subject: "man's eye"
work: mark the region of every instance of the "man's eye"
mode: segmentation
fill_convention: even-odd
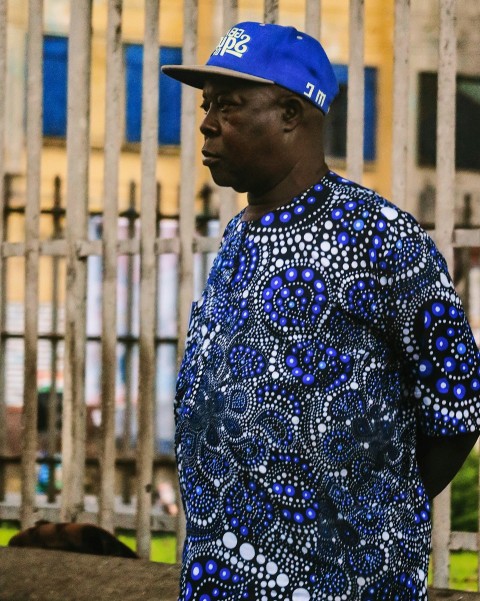
[[[224,111],[228,109],[233,105],[232,101],[226,98],[220,97],[219,97],[216,102],[217,107],[219,111]]]
[[[208,113],[208,112],[210,105],[206,103],[202,103],[200,106],[200,107],[204,112],[205,114]]]

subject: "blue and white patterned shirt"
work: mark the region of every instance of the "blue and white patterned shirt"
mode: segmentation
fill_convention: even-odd
[[[180,594],[180,601],[249,601],[425,600],[430,540],[430,505],[419,475],[415,452],[416,428],[429,435],[451,435],[480,429],[480,360],[474,339],[443,259],[430,238],[411,217],[374,193],[330,172],[319,183],[288,204],[255,221],[241,221],[242,212],[229,223],[201,299],[193,305],[185,354],[178,379],[176,405],[176,448],[187,526]]]

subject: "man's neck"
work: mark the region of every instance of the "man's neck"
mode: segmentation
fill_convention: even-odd
[[[293,198],[319,181],[328,172],[328,167],[324,161],[318,168],[297,175],[290,174],[276,186],[267,192],[257,195],[253,193],[248,193],[248,204],[242,217],[242,221],[250,221],[259,219],[269,212],[274,210],[291,202]]]

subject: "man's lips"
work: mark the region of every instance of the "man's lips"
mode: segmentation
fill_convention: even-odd
[[[221,157],[220,156],[205,150],[202,150],[203,160],[203,165],[207,166],[211,166],[219,161]]]

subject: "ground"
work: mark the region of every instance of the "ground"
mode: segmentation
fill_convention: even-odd
[[[144,560],[127,559],[87,555],[57,551],[0,547],[0,601],[177,601],[179,567],[174,565],[155,563]],[[429,596],[429,601],[480,601],[480,594],[451,591],[431,590]]]
[[[19,548],[0,548],[0,601],[177,601],[179,570],[177,566],[140,560],[88,555],[57,551]]]

